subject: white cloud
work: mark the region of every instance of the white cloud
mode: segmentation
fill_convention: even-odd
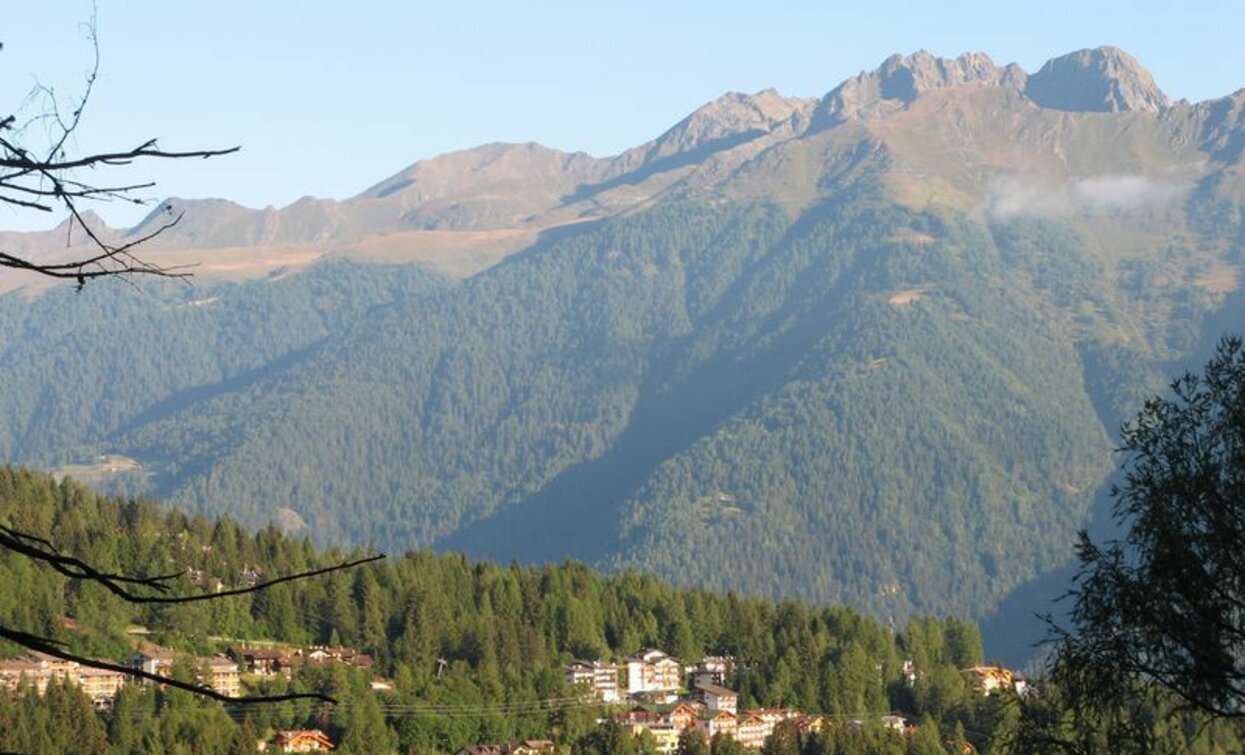
[[[1109,212],[1123,212],[1165,205],[1181,198],[1191,187],[1190,182],[1170,179],[1154,179],[1138,174],[1108,174],[1099,176],[1071,180],[1061,185],[1015,176],[1000,177],[991,184],[987,205],[991,215],[997,219],[1008,219],[1018,217],[1055,217],[1076,214],[1099,214]]]

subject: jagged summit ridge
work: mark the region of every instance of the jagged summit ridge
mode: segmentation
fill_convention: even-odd
[[[1100,47],[1073,52],[1050,60],[1037,72],[1029,77],[1024,94],[1041,107],[1078,112],[1110,112],[1133,111],[1156,112],[1170,106],[1170,99],[1158,86],[1151,75],[1135,58],[1115,47]]]
[[[730,92],[700,106],[653,139],[609,157],[567,152],[532,143],[491,143],[419,160],[347,200],[304,199],[282,208],[248,208],[223,200],[175,200],[175,211],[187,210],[185,219],[149,245],[153,249],[241,248],[269,244],[318,246],[279,252],[305,259],[347,246],[366,258],[390,255],[406,259],[411,245],[401,234],[418,231],[514,231],[512,246],[496,246],[496,254],[512,253],[539,229],[614,215],[691,190],[762,196],[797,205],[812,200],[825,187],[816,174],[831,165],[808,150],[838,148],[861,136],[852,127],[819,141],[819,134],[856,121],[868,121],[866,137],[894,153],[906,142],[914,154],[941,129],[973,146],[986,137],[1010,148],[1010,160],[1040,159],[1045,147],[1019,146],[1004,131],[1031,117],[1058,118],[1060,113],[1176,113],[1167,96],[1133,57],[1114,47],[1097,47],[1055,57],[1031,75],[1015,64],[999,65],[983,52],[944,58],[925,50],[886,58],[876,68],[847,79],[821,98],[788,97],[770,88],[750,94]],[[1215,160],[1238,161],[1245,143],[1238,96],[1193,105],[1184,116]],[[52,254],[64,248],[67,226],[39,234],[9,234],[1,240],[12,247]],[[134,229],[108,229],[96,218],[87,221],[97,233],[132,239],[171,219],[161,204]],[[442,240],[430,235],[418,239],[429,251],[419,260],[442,254]],[[956,124],[941,119],[944,112],[964,115]],[[85,243],[86,234],[73,233],[71,243]]]
[[[999,67],[985,53],[965,53],[955,59],[940,58],[924,50],[908,56],[894,55],[883,62],[876,72],[881,94],[884,98],[909,101],[925,91],[944,87],[976,83],[999,84],[1006,78],[1010,81],[1019,71],[1014,66]]]
[[[897,54],[888,58],[875,70],[862,73],[842,83],[823,98],[816,111],[815,122],[825,126],[859,117],[883,114],[899,108],[927,91],[940,88],[973,84],[1009,86],[1018,89],[1023,88],[1026,75],[1015,63],[1000,67],[985,53],[965,53],[954,59],[941,58],[924,50],[906,56]]]
[[[886,114],[903,107],[924,93],[936,89],[969,85],[1001,86],[1022,94],[1039,107],[1076,112],[1112,112],[1133,111],[1156,112],[1170,105],[1170,100],[1150,75],[1132,56],[1115,47],[1100,47],[1073,52],[1048,61],[1034,74],[1026,74],[1017,64],[997,65],[985,53],[965,53],[954,59],[942,58],[924,50],[908,55],[893,55],[872,71],[867,71],[845,81],[825,96],[816,108],[814,123],[824,127],[853,119]]]

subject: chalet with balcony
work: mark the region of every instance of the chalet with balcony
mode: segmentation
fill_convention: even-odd
[[[126,660],[124,665],[147,673],[167,676],[171,672],[173,665],[180,656],[175,650],[154,645],[147,645],[132,653]]]
[[[290,676],[292,672],[294,652],[290,650],[277,648],[264,648],[241,646],[234,646],[229,649],[229,657],[237,663],[241,673],[268,676],[280,674]]]
[[[976,666],[965,670],[970,682],[975,689],[985,696],[1002,690],[1015,689],[1015,681],[1016,675],[1009,669],[999,666]]]
[[[686,702],[680,702],[673,707],[665,716],[666,722],[675,727],[680,732],[688,728],[692,727],[700,716],[700,710],[695,706]]]
[[[708,656],[701,659],[689,672],[690,680],[689,687],[693,689],[704,684],[710,684],[720,686],[725,686],[729,674],[733,665],[733,658],[725,656]]]
[[[117,671],[85,666],[80,666],[76,671],[76,679],[83,692],[91,699],[93,705],[98,709],[107,709],[111,707],[116,697],[131,677]]]
[[[197,659],[197,663],[200,679],[208,686],[218,693],[234,697],[241,695],[241,686],[239,672],[237,664],[225,657],[218,656],[214,657]]]
[[[319,729],[279,730],[263,749],[286,753],[325,752],[333,750],[334,745],[329,736]]]
[[[733,714],[737,713],[738,695],[735,691],[713,684],[700,684],[693,691],[694,698],[702,702],[709,710],[720,710],[729,712]]]
[[[721,733],[733,738],[737,736],[738,720],[736,714],[726,711],[716,711],[706,710],[695,723],[695,728],[705,734],[708,739],[712,739],[715,735]]]
[[[662,651],[655,649],[649,649],[626,658],[627,678],[627,689],[629,696],[646,695],[659,702],[669,702],[676,698],[681,683],[682,665]]]
[[[618,702],[620,698],[618,686],[618,668],[616,664],[599,661],[577,661],[566,666],[566,678],[569,685],[576,686],[581,686],[592,691],[595,697],[604,702]]]
[[[766,721],[759,716],[752,713],[744,713],[738,720],[737,725],[736,740],[745,747],[758,750],[762,748],[768,738],[773,733],[774,724]]]
[[[370,669],[374,664],[374,659],[369,655],[351,647],[345,646],[311,646],[304,655],[305,660],[313,665],[323,665],[340,662],[362,669]]]

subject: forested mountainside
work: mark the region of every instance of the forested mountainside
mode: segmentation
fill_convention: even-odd
[[[566,745],[585,735],[605,709],[598,705],[541,707],[539,701],[573,699],[562,668],[575,658],[612,659],[655,645],[692,662],[709,653],[746,659],[747,671],[732,679],[745,705],[785,705],[810,711],[881,715],[896,705],[946,717],[950,732],[958,720],[978,732],[995,710],[968,689],[958,670],[981,662],[981,639],[971,625],[953,620],[916,619],[897,636],[883,624],[848,608],[825,608],[676,588],[633,572],[602,578],[583,566],[505,567],[421,551],[393,557],[381,564],[274,587],[259,594],[173,607],[122,605],[100,587],[72,583],[11,553],[0,554],[0,577],[9,588],[0,595],[0,623],[54,636],[80,652],[118,660],[130,652],[134,625],[149,630],[139,638],[191,653],[209,653],[244,641],[346,645],[370,654],[376,661],[370,675],[391,680],[392,692],[374,693],[362,673],[346,667],[304,669],[290,682],[292,690],[322,689],[340,698],[343,704],[320,717],[311,703],[258,706],[230,717],[216,702],[193,702],[182,692],[130,689],[102,719],[67,693],[0,706],[0,746],[34,752],[20,738],[41,731],[41,742],[76,730],[75,751],[105,752],[103,729],[116,752],[142,752],[196,745],[196,752],[224,752],[239,735],[242,718],[251,741],[266,729],[320,724],[351,752],[456,751],[469,743],[555,737]],[[269,578],[339,561],[342,554],[316,551],[308,541],[287,538],[271,527],[251,535],[229,519],[190,517],[154,505],[98,496],[81,486],[20,470],[0,469],[0,521],[53,541],[101,569],[132,575],[183,569],[200,575],[199,587],[184,577],[178,589],[195,593],[207,579],[240,586],[249,572]],[[902,660],[912,660],[929,678],[910,689],[902,680]],[[251,692],[285,684],[278,678],[248,678]],[[59,728],[48,717],[64,716]]]
[[[418,164],[346,203],[307,203],[259,214],[214,203],[187,206],[204,214],[153,254],[202,255],[207,272],[191,288],[92,284],[83,291],[19,289],[0,298],[0,448],[5,459],[105,478],[117,489],[155,493],[188,510],[235,516],[250,526],[275,520],[325,543],[460,549],[477,556],[643,569],[682,584],[851,604],[884,618],[926,612],[976,618],[989,614],[1013,589],[1062,563],[1113,467],[1112,438],[1121,420],[1179,364],[1245,318],[1242,296],[1245,92],[1211,102],[1172,104],[1128,55],[1106,48],[1062,57],[1031,76],[978,55],[943,61],[924,53],[891,59],[815,100],[732,94],[701,109],[654,142],[605,161],[522,145],[495,145]],[[214,259],[290,260],[288,244],[321,245],[265,277],[227,281],[212,273]],[[430,240],[434,233],[442,263],[456,247],[477,263],[482,234],[507,240],[485,268],[380,263],[425,261]]]
[[[613,660],[655,646],[690,664],[708,655],[731,660],[725,683],[739,691],[739,709],[783,707],[825,717],[822,733],[768,744],[764,755],[810,755],[864,752],[927,755],[961,751],[966,740],[983,753],[1030,752],[1011,747],[1019,710],[1014,692],[983,695],[964,671],[983,662],[980,634],[966,621],[918,617],[896,628],[847,607],[826,607],[676,587],[633,571],[603,577],[582,565],[504,566],[421,550],[392,556],[384,562],[271,587],[257,593],[173,606],[123,604],[97,584],[72,581],[11,552],[0,553],[0,625],[55,637],[75,652],[113,661],[154,643],[188,655],[210,655],[241,646],[294,647],[329,644],[368,654],[374,664],[300,664],[290,676],[242,674],[243,693],[318,691],[339,699],[333,707],[307,701],[232,707],[153,685],[130,684],[100,713],[73,683],[52,682],[41,695],[34,686],[0,687],[0,749],[32,753],[246,753],[275,730],[312,726],[324,730],[344,753],[455,752],[467,744],[552,738],[561,752],[654,755],[653,742],[596,726],[597,718],[631,707],[588,701],[567,680],[565,665],[578,658]],[[347,553],[317,550],[308,539],[289,538],[272,526],[250,533],[230,519],[191,516],[147,502],[103,497],[76,483],[18,469],[0,468],[0,523],[56,543],[65,552],[111,573],[138,575],[184,571],[174,587],[178,595],[244,585],[342,561]],[[1178,717],[1158,719],[1153,733],[1191,753],[1232,752],[1241,745],[1226,725],[1203,726]],[[899,735],[877,721],[898,711],[917,726]],[[715,741],[714,753],[743,755],[739,748]],[[19,650],[0,643],[0,659]]]

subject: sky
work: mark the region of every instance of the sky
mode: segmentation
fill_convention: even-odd
[[[118,176],[158,182],[149,197],[224,197],[252,207],[283,206],[305,195],[344,200],[420,159],[489,142],[532,142],[604,157],[654,138],[700,105],[730,91],[752,92],[772,87],[787,95],[817,96],[893,54],[926,49],[949,58],[971,50],[1034,72],[1048,58],[1085,47],[1116,45],[1136,56],[1171,97],[1193,101],[1223,96],[1245,86],[1245,3],[1204,1],[888,2],[793,2],[549,0],[427,2],[363,0],[97,0],[0,0],[6,16],[0,35],[0,110],[35,114],[27,97],[35,83],[51,87],[66,104],[81,91],[94,54],[84,26],[95,13],[100,59],[98,79],[73,148],[83,152],[134,146],[154,136],[166,150],[242,146],[238,154],[213,160],[147,164]],[[0,208],[0,229],[46,229],[62,219]],[[94,208],[114,226],[134,225],[149,209],[116,204]]]

